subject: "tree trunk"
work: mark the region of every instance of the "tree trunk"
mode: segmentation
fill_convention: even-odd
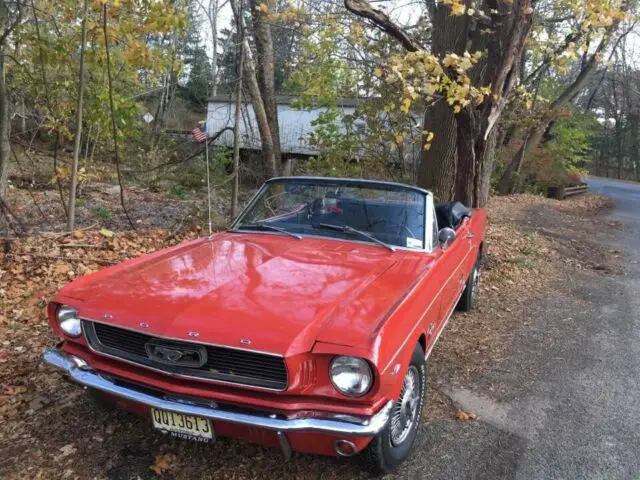
[[[253,28],[253,33],[256,49],[257,66],[256,75],[273,142],[273,152],[278,169],[281,170],[281,154],[277,103],[275,87],[275,59],[271,28],[271,23],[268,17],[268,13],[263,11],[259,6],[264,2],[260,0],[251,0],[251,8]],[[276,4],[275,0],[266,0],[270,12],[275,10]]]
[[[20,97],[20,133],[25,134],[27,130],[26,117],[27,119],[27,110],[25,102],[25,95],[27,94],[22,94]]]
[[[425,129],[434,133],[434,140],[429,151],[423,152],[423,158],[418,170],[418,185],[432,191],[437,201],[447,201],[453,199],[457,164],[457,123],[451,108],[443,100],[428,108],[424,120]]]
[[[629,148],[631,165],[636,175],[636,179],[640,181],[640,139],[639,137],[640,119],[637,111],[635,111],[628,116],[630,135],[630,143]]]
[[[4,198],[8,184],[10,149],[10,131],[11,127],[10,123],[9,104],[5,73],[5,62],[4,45],[0,45],[0,198]]]
[[[7,42],[9,36],[20,23],[22,20],[24,5],[22,2],[15,2],[15,9],[10,11],[10,2],[0,1],[0,200],[5,196],[8,185],[9,169],[9,161],[11,150],[10,137],[11,129],[10,104],[9,95],[7,90],[5,66]]]
[[[471,71],[472,83],[477,86],[489,86],[492,92],[481,105],[467,107],[455,115],[447,104],[441,101],[429,108],[425,116],[425,129],[434,133],[434,140],[430,151],[425,151],[418,178],[419,185],[432,190],[439,201],[460,200],[471,206],[483,206],[488,199],[490,178],[493,165],[496,142],[496,125],[505,106],[508,95],[513,88],[517,77],[524,45],[532,22],[532,0],[515,0],[511,2],[497,2],[493,0],[485,0],[482,4],[482,9],[491,14],[476,18],[471,10],[469,15],[452,16],[450,7],[441,2],[430,13],[433,18],[432,54],[442,57],[449,53],[462,54],[466,51],[485,51],[485,57]],[[402,28],[395,24],[383,11],[373,8],[368,0],[345,0],[345,5],[348,10],[371,21],[380,29],[396,39],[408,52],[422,49]],[[482,34],[488,21],[491,25],[492,31],[491,35]],[[467,7],[473,7],[471,0],[463,0]]]
[[[530,150],[530,146],[537,140],[539,142],[543,135],[543,132],[539,131],[534,131],[534,136],[532,139],[529,132],[525,138],[523,144],[506,167],[497,185],[497,191],[503,195],[514,193],[516,190],[519,183],[520,174],[526,155]]]
[[[497,144],[498,134],[498,130],[494,128],[485,142],[485,147],[483,153],[482,152],[483,157],[478,159],[477,167],[478,169],[476,176],[477,181],[475,185],[476,191],[476,205],[483,206],[488,202],[491,188],[491,181],[495,160],[495,155]]]
[[[211,0],[210,8],[213,10],[209,18],[212,38],[212,53],[211,62],[212,84],[212,96],[216,96],[218,92],[217,90],[218,76],[218,68],[217,64],[218,60],[218,30],[217,26],[218,10],[218,0]]]
[[[237,67],[237,78],[235,92],[235,109],[234,122],[233,145],[233,176],[231,210],[231,220],[235,219],[238,212],[239,173],[240,151],[240,129],[242,98],[242,93],[244,69],[244,59],[245,55],[244,42],[240,42],[240,52],[238,56]],[[242,35],[242,30],[238,28],[238,33]]]
[[[246,34],[246,28],[241,10],[241,2],[238,0],[233,0],[231,4],[234,14],[234,16],[239,23],[243,32],[243,39],[242,43],[245,54],[244,70],[248,81],[248,88],[252,98],[252,103],[260,136],[266,172],[269,177],[274,177],[278,175],[278,163],[274,151],[274,139],[267,116],[256,74],[255,63]]]
[[[81,29],[80,62],[78,96],[76,110],[76,130],[74,140],[74,146],[71,177],[71,184],[69,198],[68,216],[67,231],[72,232],[75,225],[75,211],[77,183],[78,165],[81,148],[83,109],[83,105],[85,69],[85,60],[84,62],[86,43],[86,28],[88,4],[88,0],[84,0],[83,15]]]
[[[116,121],[115,106],[113,96],[113,91],[110,55],[110,48],[107,24],[107,4],[105,3],[102,8],[103,18],[102,27],[105,49],[108,95],[112,136],[114,147],[114,156],[117,178],[120,189],[120,202],[124,213],[132,230],[136,229],[134,223],[130,217],[126,206],[123,180],[121,172],[118,139]]]
[[[454,194],[453,198],[467,205],[472,205],[474,201],[474,178],[476,173],[475,169],[477,164],[475,139],[476,139],[476,130],[475,119],[473,115],[463,114],[457,116],[457,132],[458,168],[461,172],[467,172],[463,175],[457,175],[454,187]]]
[[[427,109],[424,124],[426,130],[434,133],[434,140],[429,150],[424,151],[423,158],[418,171],[418,186],[431,190],[438,201],[449,201],[455,197],[458,156],[458,148],[457,139],[458,129],[457,122],[451,107],[442,99]],[[439,1],[434,14],[433,24],[443,28],[434,28],[432,42],[432,53],[441,57],[448,53],[463,54],[466,48],[466,41],[468,26],[468,16],[457,17],[450,15],[450,8]]]
[[[496,124],[505,106],[507,96],[515,84],[526,37],[531,26],[530,0],[521,0],[513,6],[513,12],[507,15],[493,14],[501,17],[491,19],[497,27],[494,34],[489,37],[481,33],[478,25],[471,22],[466,18],[451,17],[446,5],[440,5],[436,11],[436,22],[444,28],[434,30],[434,53],[441,55],[450,51],[460,54],[467,50],[487,52],[482,61],[477,64],[471,72],[472,83],[478,85],[491,85],[492,95],[481,105],[464,109],[455,116],[455,131],[453,135],[447,132],[447,124],[442,121],[436,123],[435,137],[440,136],[440,140],[450,144],[455,141],[456,160],[455,177],[452,194],[448,197],[472,206],[483,206],[488,199],[498,134]],[[451,171],[452,167],[447,165],[454,157],[450,152],[437,159],[442,171]],[[436,179],[430,187],[434,190],[440,189],[436,183],[449,180]],[[447,146],[443,147],[448,153],[455,148]]]
[[[219,0],[209,0],[209,3],[207,4],[200,0],[196,0],[198,5],[207,18],[212,39],[211,64],[211,92],[207,92],[207,94],[211,93],[212,96],[217,96],[218,92],[218,78],[219,74],[218,63],[218,17],[221,11],[226,5],[229,0],[223,0],[221,4]],[[229,40],[232,39],[230,35]]]
[[[623,178],[622,174],[624,159],[623,144],[623,140],[624,130],[622,126],[622,120],[620,116],[615,117],[616,124],[615,129],[616,154],[617,160],[617,179],[619,180]]]

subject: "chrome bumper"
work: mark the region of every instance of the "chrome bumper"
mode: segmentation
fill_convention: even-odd
[[[356,417],[348,417],[351,421],[326,418],[302,418],[292,419],[272,418],[276,415],[245,414],[218,408],[208,407],[166,399],[128,387],[119,385],[92,370],[84,360],[65,353],[57,348],[49,348],[42,355],[44,362],[61,370],[76,383],[125,399],[152,407],[190,415],[200,416],[216,420],[277,431],[280,438],[283,433],[296,432],[319,432],[339,436],[371,437],[376,435],[388,424],[392,403],[388,402],[380,411],[371,417],[356,421]]]

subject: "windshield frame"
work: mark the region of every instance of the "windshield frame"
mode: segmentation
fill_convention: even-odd
[[[429,191],[416,186],[394,182],[373,180],[334,177],[296,176],[285,176],[281,177],[274,177],[264,182],[229,226],[228,231],[232,232],[253,233],[271,235],[282,235],[281,233],[240,228],[241,220],[254,206],[271,184],[278,183],[299,183],[303,184],[316,183],[320,185],[334,185],[338,183],[347,187],[366,187],[374,189],[378,187],[382,189],[399,191],[408,190],[425,195],[425,221],[423,237],[424,248],[416,248],[393,245],[397,250],[416,252],[429,252],[433,251],[432,230],[431,226],[435,220],[433,213],[433,194]],[[295,232],[305,238],[316,238],[371,245],[377,245],[373,242],[364,240],[339,238],[320,234],[299,233]]]

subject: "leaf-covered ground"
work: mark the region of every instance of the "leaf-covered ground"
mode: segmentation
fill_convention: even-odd
[[[78,388],[65,382],[40,362],[40,354],[44,348],[57,342],[45,321],[44,306],[53,293],[72,279],[125,259],[165,247],[200,234],[197,230],[176,235],[172,229],[152,229],[136,232],[83,230],[73,235],[49,234],[3,242],[0,257],[0,478],[274,478],[365,478],[369,476],[358,459],[342,460],[296,454],[291,462],[284,464],[279,451],[224,438],[212,446],[197,445],[165,437],[151,429],[149,419],[118,411],[108,411],[97,405]],[[583,227],[606,204],[601,197],[587,196],[563,202],[522,195],[492,199],[489,206],[490,224],[488,232],[489,254],[483,273],[480,301],[475,313],[455,315],[430,358],[429,373],[430,379],[429,400],[423,417],[426,422],[437,419],[455,422],[474,422],[474,412],[459,411],[443,393],[440,385],[469,379],[501,357],[503,340],[526,303],[545,293],[552,280],[566,274],[563,265],[600,271],[604,274],[618,274],[620,251],[600,251],[585,238],[575,238],[576,225]],[[425,458],[416,454],[397,475],[400,479],[412,472]]]

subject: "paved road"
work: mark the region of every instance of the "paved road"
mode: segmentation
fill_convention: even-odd
[[[623,250],[629,263],[626,275],[604,275],[593,271],[571,272],[571,292],[555,292],[546,299],[534,303],[506,342],[510,344],[507,358],[476,385],[449,387],[448,395],[467,409],[479,411],[482,420],[462,428],[442,422],[426,426],[424,452],[433,454],[434,462],[427,466],[414,466],[411,473],[416,478],[600,479],[640,479],[640,185],[591,178],[589,182],[591,189],[615,199],[614,211],[606,218],[588,219],[603,222],[602,233],[597,239],[599,243]],[[623,222],[623,230],[610,228],[605,222],[612,219]]]

